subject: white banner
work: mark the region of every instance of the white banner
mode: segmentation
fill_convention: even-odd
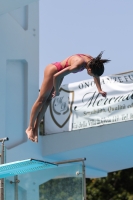
[[[52,100],[50,105],[46,112],[45,119],[45,133],[48,134],[61,132],[81,129],[110,124],[115,123],[126,121],[133,120],[133,71],[121,74],[102,77],[100,78],[102,90],[108,93],[107,94],[106,98],[99,94],[93,79],[85,80],[83,81],[61,86],[60,92],[60,96],[56,97]]]

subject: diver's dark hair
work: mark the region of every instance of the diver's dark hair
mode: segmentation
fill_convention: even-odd
[[[91,61],[89,61],[87,65],[91,70],[92,73],[97,76],[101,76],[103,74],[104,70],[104,63],[106,63],[110,61],[111,60],[105,59],[101,59],[103,52],[103,50],[96,58],[92,58]]]

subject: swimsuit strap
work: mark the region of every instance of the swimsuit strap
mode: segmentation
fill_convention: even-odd
[[[78,57],[87,56],[89,58],[93,58],[91,56],[83,54],[74,54],[76,55],[80,56]],[[65,66],[65,68],[68,67],[68,61],[70,57],[72,57],[71,55],[67,60]]]

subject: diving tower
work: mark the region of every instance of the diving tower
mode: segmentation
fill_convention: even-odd
[[[70,126],[67,130],[67,123],[71,124],[72,117],[64,124],[64,129],[58,126],[59,131],[55,131],[55,133],[47,133],[44,135],[39,135],[39,143],[34,143],[28,140],[25,131],[27,126],[31,108],[38,95],[39,89],[39,8],[39,1],[25,0],[21,5],[22,1],[18,1],[19,4],[8,6],[7,1],[2,1],[0,4],[1,9],[3,5],[3,11],[0,12],[1,42],[1,58],[0,62],[1,72],[0,76],[1,84],[0,86],[1,90],[1,110],[0,121],[2,122],[1,129],[0,138],[5,137],[9,137],[10,139],[6,144],[6,161],[7,163],[19,160],[25,160],[29,158],[35,158],[39,160],[45,160],[48,162],[58,162],[64,160],[70,160],[79,158],[86,158],[85,164],[86,172],[86,177],[91,178],[106,177],[109,172],[115,171],[128,168],[133,167],[133,162],[131,157],[131,153],[133,149],[133,131],[132,133],[133,126],[132,119],[128,120],[124,119],[123,121],[118,123],[104,124],[97,126],[69,130]],[[125,77],[132,75],[128,73]],[[48,118],[51,120],[55,123],[54,119]],[[62,86],[66,91],[66,86]],[[53,127],[49,123],[49,127]],[[129,79],[126,77],[125,81]],[[132,104],[132,97],[130,101]],[[132,107],[130,109],[132,112]],[[120,82],[118,84],[119,87]]]

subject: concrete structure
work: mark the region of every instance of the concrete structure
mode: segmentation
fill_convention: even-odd
[[[31,107],[38,94],[39,86],[39,16],[38,1],[25,0],[21,5],[22,1],[17,1],[19,4],[10,5],[8,8],[8,1],[2,1],[3,4],[0,3],[1,12],[0,21],[0,70],[1,68],[0,78],[1,82],[0,87],[1,96],[0,103],[1,103],[0,114],[1,128],[0,137],[9,137],[9,141],[6,142],[7,152],[7,162],[33,158],[50,161],[56,161],[74,159],[84,157],[86,157],[86,176],[91,178],[96,177],[105,177],[110,172],[127,168],[133,167],[133,161],[131,153],[133,150],[133,125],[132,121],[92,128],[44,136],[39,136],[39,143],[37,144],[27,140],[25,133],[25,130],[27,126]]]
[[[1,72],[0,77],[1,83],[0,87],[1,97],[1,107],[0,111],[1,129],[0,138],[7,137],[11,140],[7,143],[7,161],[11,160],[22,159],[26,153],[25,151],[20,152],[19,147],[23,146],[27,151],[34,152],[34,157],[38,157],[38,155],[41,155],[40,144],[36,145],[31,143],[27,141],[27,137],[25,133],[25,129],[27,126],[31,107],[37,96],[39,91],[39,1],[34,1],[29,0],[25,1],[19,1],[11,7],[8,1],[2,1],[0,4],[1,11],[0,20],[0,66]],[[15,152],[11,157],[8,153],[12,151],[15,147]],[[8,13],[4,13],[8,10]],[[26,149],[25,144],[28,148]]]

